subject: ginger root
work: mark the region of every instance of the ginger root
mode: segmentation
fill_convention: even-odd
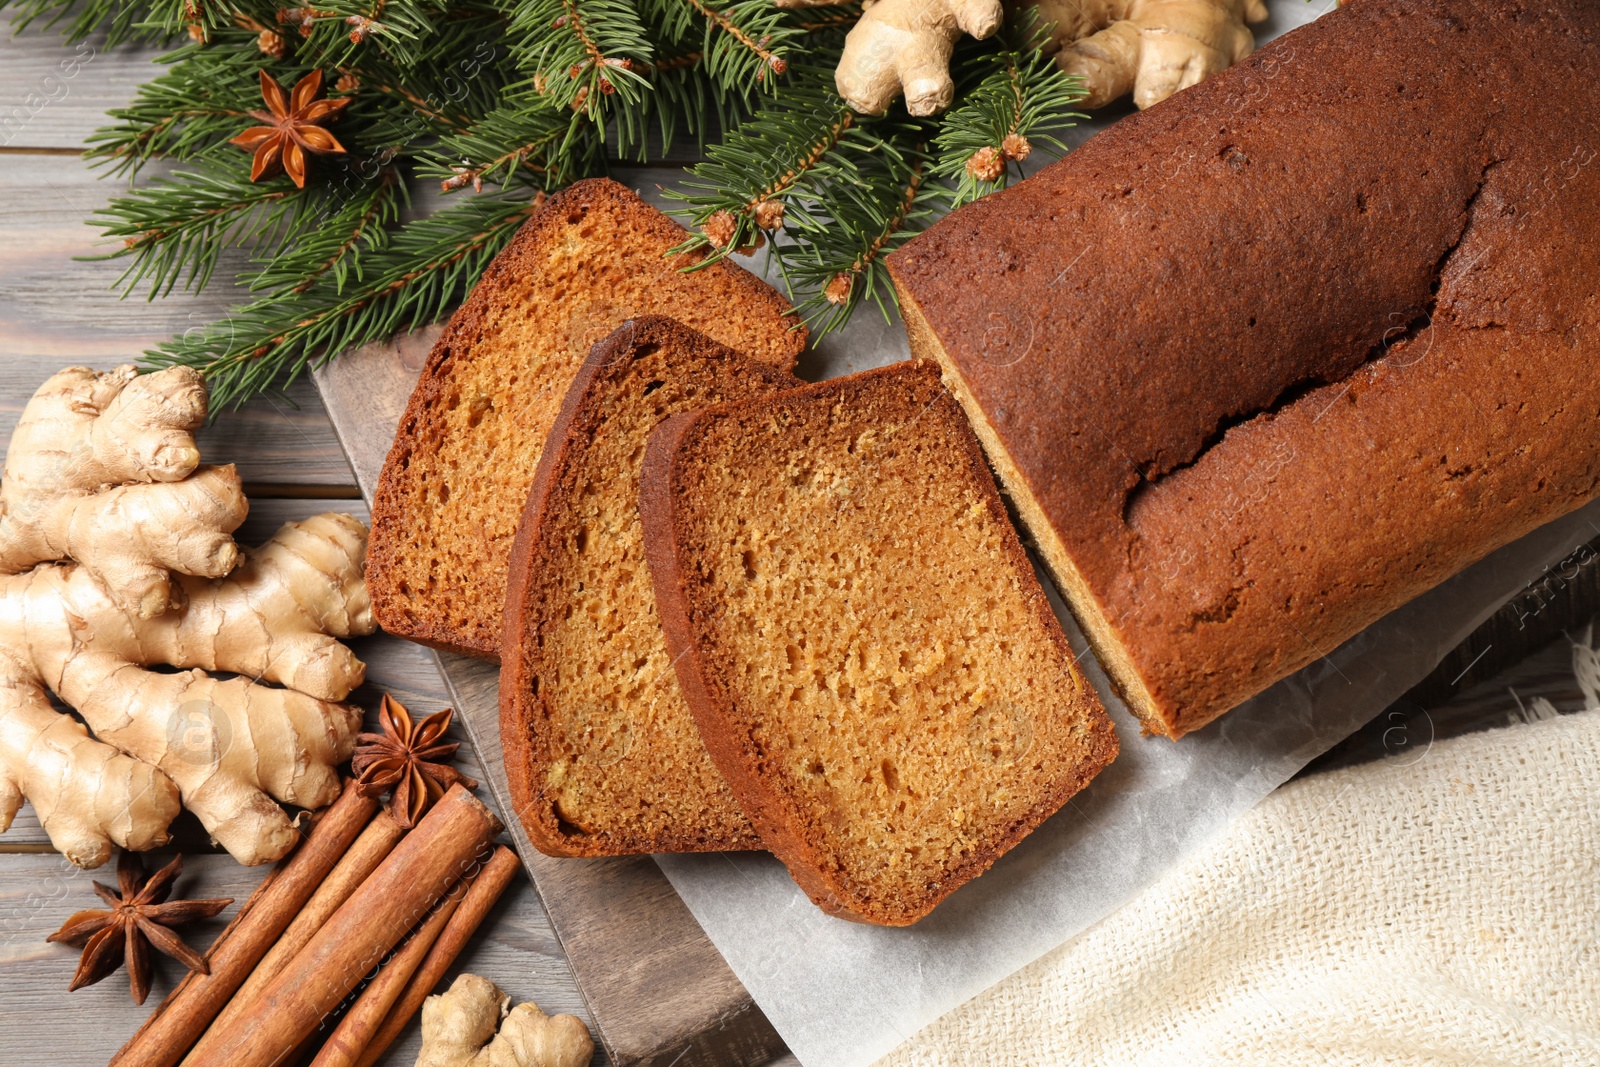
[[[1269,16],[1264,0],[1033,0],[1043,23],[1054,23],[1051,42],[1060,48],[1055,59],[1064,72],[1080,77],[1087,95],[1082,105],[1096,109],[1132,91],[1135,105],[1144,109],[1244,59],[1255,50],[1254,37],[1246,24],[1263,21]]]
[[[189,368],[175,368],[141,377],[131,365],[100,375],[87,368],[70,368],[51,376],[30,400],[14,432],[0,483],[0,574],[20,574],[43,562],[71,559],[96,576],[117,601],[149,619],[171,607],[170,571],[217,578],[230,572],[240,558],[231,534],[245,518],[247,505],[235,471],[230,466],[197,471],[199,453],[190,432],[206,419],[206,394],[202,378]]]
[[[415,1067],[584,1067],[590,1062],[594,1046],[584,1022],[571,1015],[546,1016],[535,1004],[525,1003],[507,1011],[510,1001],[490,980],[471,974],[461,974],[446,993],[429,997],[422,1007],[422,1050]]]
[[[1037,7],[1041,25],[1051,25],[1049,44],[1061,69],[1082,79],[1087,107],[1100,107],[1132,91],[1137,107],[1147,107],[1243,59],[1254,50],[1254,38],[1245,23],[1262,22],[1268,15],[1264,0],[1006,0],[1010,11]],[[948,67],[954,44],[963,31],[981,39],[997,31],[1003,18],[999,0],[875,0],[850,32],[836,75],[836,90],[853,109],[866,114],[881,114],[903,91],[911,115],[931,115],[948,107],[954,94]],[[775,0],[779,7],[807,7],[841,3],[845,0]]]
[[[101,375],[78,367],[52,376],[25,409],[9,451],[0,504],[0,595],[0,832],[8,827],[24,799],[31,801],[54,845],[79,867],[99,866],[114,843],[135,851],[160,846],[181,803],[193,810],[212,837],[244,864],[271,862],[286,853],[298,836],[277,801],[315,808],[338,794],[337,765],[349,756],[359,724],[359,711],[340,702],[364,679],[364,666],[337,639],[374,630],[362,572],[367,529],[350,515],[325,515],[286,525],[260,549],[242,552],[231,538],[247,507],[233,468],[201,468],[190,432],[205,419],[205,392],[199,376],[184,368],[138,377],[128,367]],[[51,707],[47,690],[75,709],[93,731]],[[183,669],[177,673],[146,670],[158,664]],[[209,671],[234,672],[244,677],[213,678]]]
[[[903,92],[911,115],[931,115],[947,109],[953,99],[954,87],[948,68],[955,42],[963,32],[982,40],[1000,29],[1003,17],[1000,0],[878,0],[869,5],[848,35],[835,77],[837,92],[856,112],[880,114]],[[778,0],[781,6],[796,0]]]

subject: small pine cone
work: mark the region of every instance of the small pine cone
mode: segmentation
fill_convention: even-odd
[[[848,272],[838,272],[829,282],[824,291],[826,299],[831,303],[837,305],[845,305],[849,300],[853,284],[853,276]]]
[[[781,56],[773,55],[769,57],[767,62],[774,74],[781,76],[787,72],[788,68],[787,61]]]
[[[737,231],[737,220],[730,211],[722,209],[713,213],[702,226],[702,231],[713,245],[718,248],[727,248],[734,239]]]
[[[997,182],[1004,174],[1005,160],[999,151],[990,146],[984,146],[976,151],[966,163],[966,171],[975,179],[982,182]]]
[[[711,215],[701,227],[702,231],[713,245],[720,249],[729,249],[737,234],[738,227],[736,215],[725,209],[720,209]],[[765,243],[765,239],[758,231],[752,240],[741,246],[730,249],[738,254],[749,255],[760,249]]]
[[[473,186],[475,192],[481,192],[482,186],[481,174],[463,166],[452,167],[452,176],[441,182],[441,191],[447,193],[464,187],[469,184]]]
[[[763,199],[754,204],[752,210],[752,216],[758,227],[766,231],[775,231],[783,227],[784,217],[784,204],[780,201],[769,199]]]
[[[1005,158],[1019,162],[1026,159],[1031,151],[1031,145],[1025,137],[1017,133],[1011,133],[1004,138],[1001,145],[1001,150]]]
[[[191,22],[187,24],[187,33],[191,40],[197,42],[204,42],[206,39],[206,31],[202,24],[195,22]]]
[[[257,43],[259,51],[263,54],[275,60],[280,60],[285,56],[287,48],[287,42],[282,36],[272,30],[264,29],[258,34]]]
[[[340,92],[348,94],[354,94],[360,89],[360,79],[353,73],[344,71],[335,83],[335,89]]]

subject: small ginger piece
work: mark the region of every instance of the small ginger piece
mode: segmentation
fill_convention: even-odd
[[[1246,24],[1263,21],[1269,16],[1264,0],[1035,0],[1042,23],[1054,23],[1051,42],[1060,48],[1055,60],[1062,70],[1081,79],[1086,95],[1082,105],[1096,109],[1132,92],[1135,105],[1144,109],[1244,59],[1254,51],[1254,37]]]
[[[326,515],[286,525],[263,547],[243,553],[230,537],[248,508],[232,467],[202,468],[190,431],[203,421],[207,403],[202,379],[182,367],[141,377],[124,367],[103,375],[75,367],[49,378],[25,409],[8,452],[0,506],[0,580],[0,832],[8,827],[24,799],[31,801],[52,843],[76,865],[94,868],[107,860],[113,843],[134,851],[160,846],[181,803],[193,810],[213,838],[244,864],[279,859],[299,838],[278,801],[310,808],[328,804],[340,790],[336,766],[349,756],[359,724],[358,710],[341,702],[364,678],[364,667],[338,639],[374,630],[362,572],[367,528],[350,516]],[[51,707],[49,691],[78,711],[89,728]]]
[[[508,1011],[510,1000],[490,980],[471,974],[460,974],[446,993],[429,997],[422,1007],[422,1050],[415,1067],[587,1067],[595,1047],[584,1022],[571,1015],[546,1016],[534,1003],[524,1003]]]
[[[909,113],[919,116],[935,114],[949,107],[955,89],[948,68],[955,42],[964,32],[982,40],[999,30],[1003,15],[1000,0],[878,0],[867,7],[848,35],[835,77],[837,92],[854,110],[866,114],[882,114],[903,91]]]
[[[233,467],[198,469],[199,453],[191,432],[204,423],[208,406],[202,377],[190,368],[178,367],[140,377],[130,364],[101,375],[82,367],[60,371],[45,382],[27,405],[12,436],[0,485],[0,574],[20,574],[43,562],[71,559],[94,575],[120,604],[149,619],[171,607],[171,571],[209,577],[225,576],[237,563],[240,555],[231,535],[247,515],[247,504]]]
[[[1269,17],[1264,0],[1005,0],[1005,15],[1014,18],[1025,9],[1037,8],[1039,24],[1051,26],[1048,46],[1062,70],[1081,79],[1087,107],[1100,107],[1132,91],[1136,105],[1143,109],[1242,60],[1254,50],[1254,38],[1247,25]],[[836,89],[851,107],[864,114],[882,114],[903,90],[911,115],[929,115],[946,109],[954,98],[948,67],[955,42],[963,31],[981,39],[997,31],[1003,19],[1000,0],[877,0],[869,5],[847,38],[844,54],[836,71]],[[776,0],[778,7],[795,8],[839,4],[846,0]]]

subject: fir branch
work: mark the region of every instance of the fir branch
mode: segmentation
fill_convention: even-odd
[[[283,290],[295,294],[305,293],[331,272],[333,284],[342,289],[352,271],[359,273],[363,266],[362,252],[385,245],[389,235],[388,227],[398,220],[405,198],[405,189],[393,167],[381,169],[376,180],[362,183],[356,195],[341,199],[330,195],[321,201],[290,240],[284,240],[272,254],[257,257],[260,267],[248,284],[252,290]]]
[[[151,158],[190,160],[211,152],[253,122],[248,113],[263,106],[255,75],[262,58],[253,48],[210,48],[189,42],[160,58],[169,70],[143,85],[129,105],[108,112],[115,124],[97,130],[87,138],[86,158],[105,162],[113,174],[134,174]],[[247,31],[232,29],[226,32],[236,41],[247,38]]]
[[[147,13],[142,25],[147,29],[172,37],[188,32],[192,36],[198,32],[204,40],[214,32],[236,25],[236,18],[246,10],[232,0],[146,0]]]
[[[485,193],[401,228],[385,246],[369,252],[351,249],[363,262],[346,274],[342,284],[328,277],[289,300],[281,293],[270,293],[244,306],[202,332],[180,336],[145,354],[144,363],[152,368],[183,364],[200,369],[207,377],[215,410],[234,406],[267,389],[286,386],[312,365],[345,349],[388,338],[400,330],[417,328],[443,316],[465,293],[526,218],[542,204],[543,194],[527,199]]]
[[[470,124],[470,118],[458,111],[451,110],[433,94],[423,96],[414,89],[375,77],[361,79],[362,87],[386,96],[403,105],[415,116],[421,118],[425,124],[439,131],[466,130]]]
[[[1022,160],[1041,143],[1063,153],[1066,148],[1052,134],[1085,117],[1071,109],[1085,95],[1079,80],[1062,72],[1040,47],[1049,37],[1038,29],[1036,12],[1029,10],[1020,23],[1007,27],[999,37],[1004,46],[998,53],[983,47],[967,49],[967,55],[958,59],[957,105],[944,114],[934,141],[935,158],[931,175],[953,185],[948,194],[947,209],[954,209],[1006,185]]]
[[[224,250],[231,247],[252,248],[273,242],[303,205],[299,192],[286,177],[258,183],[249,181],[246,173],[213,165],[180,171],[115,199],[96,213],[107,237],[122,239],[122,246],[99,259],[131,257],[133,261],[118,280],[125,294],[148,281],[151,299],[168,294],[181,283],[185,290],[198,291],[207,285]]]
[[[632,158],[643,164],[670,151],[680,133],[693,137],[703,150],[708,137],[743,120],[750,113],[745,92],[730,91],[708,75],[705,66],[705,52],[698,47],[657,41],[655,56],[647,72],[651,90],[634,107],[618,109],[615,114],[616,136],[614,151],[619,158]],[[653,126],[659,139],[653,146],[648,137]]]
[[[860,119],[831,88],[831,70],[808,67],[799,69],[785,92],[708,150],[708,160],[693,167],[691,176],[666,195],[687,205],[683,212],[701,230],[719,212],[730,218],[734,229],[715,245],[700,231],[673,251],[710,248],[703,266],[753,243],[759,230],[754,211],[767,201],[784,202],[786,207],[805,212],[805,198],[792,195],[801,182],[813,190],[833,179],[853,180],[853,156],[836,152],[842,140],[858,135],[865,146],[876,143],[873,135],[860,133]]]
[[[640,71],[648,67],[653,51],[649,35],[630,0],[532,0],[517,7],[508,33],[519,65],[533,74],[535,91],[548,96],[552,105],[589,115],[603,128],[610,96],[623,106],[633,106],[649,88]]]
[[[781,52],[802,33],[786,23],[785,14],[768,0],[739,0],[721,7],[713,0],[641,0],[641,10],[667,41],[681,45],[699,36],[704,68],[722,89],[748,97],[754,89],[772,87],[775,77],[787,72],[789,64]]]
[[[802,35],[813,41],[824,37],[837,35],[840,39],[838,43],[842,48],[842,37],[856,24],[864,10],[862,4],[856,0],[834,5],[791,9],[786,12],[789,23]]]
[[[446,8],[433,0],[314,0],[306,0],[306,6],[288,8],[277,13],[301,28],[302,41],[297,48],[297,58],[311,66],[349,67],[365,52],[378,51],[391,61],[408,69],[416,66],[430,49],[437,47],[435,37]]]
[[[797,311],[817,339],[843,326],[863,301],[870,299],[887,318],[896,297],[883,258],[924,226],[934,212],[943,194],[926,184],[927,162],[924,145],[917,144],[904,151],[883,150],[859,166],[860,183],[839,187],[831,218],[810,214],[796,221],[793,237],[804,242],[802,248],[784,259],[784,274],[793,292],[809,294],[795,306]]]
[[[519,171],[542,187],[555,189],[579,176],[572,154],[559,151],[572,137],[573,115],[552,108],[546,100],[533,94],[523,93],[507,98],[505,103],[473,123],[469,129],[445,134],[436,146],[424,154],[418,173],[423,177],[439,181],[446,192],[470,185],[477,191],[486,181],[507,185]]]
[[[113,47],[126,42],[159,40],[171,36],[155,27],[148,27],[143,24],[146,6],[141,0],[8,0],[0,0],[0,8],[9,8],[13,14],[12,29],[16,35],[37,23],[37,28],[50,29],[67,20],[62,34],[68,43],[77,43],[96,33],[105,33],[105,47]]]
[[[955,54],[956,106],[942,119],[858,117],[833,92],[833,71],[861,5],[779,11],[769,0],[148,0],[3,0],[19,22],[62,20],[74,39],[103,28],[115,39],[142,36],[180,40],[157,76],[91,140],[91,155],[116,172],[134,172],[150,159],[176,160],[179,169],[115,199],[98,219],[130,262],[121,282],[128,291],[148,283],[152,295],[206,286],[230,247],[250,253],[242,279],[253,297],[213,328],[172,340],[145,358],[151,366],[185,362],[209,374],[218,410],[288,381],[318,359],[441,317],[466,292],[536,204],[528,194],[606,171],[606,153],[648,161],[685,133],[714,144],[674,194],[691,220],[718,233],[704,263],[765,240],[817,336],[836,328],[867,299],[886,309],[893,296],[883,260],[937,211],[1002,185],[1017,153],[1071,121],[1076,88],[1039,53],[1034,21],[1015,24],[987,42],[962,42]],[[264,67],[285,86],[315,67],[351,99],[334,130],[349,154],[319,158],[303,191],[283,179],[249,183],[249,157],[228,143],[262,106],[255,73]],[[412,180],[438,181],[450,191],[491,182],[500,192],[452,197],[448,207],[417,218],[406,211]],[[701,232],[681,247],[712,245]]]

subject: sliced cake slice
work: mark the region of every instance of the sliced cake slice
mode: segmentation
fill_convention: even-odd
[[[541,450],[574,375],[591,347],[629,317],[665,313],[749,356],[788,371],[807,340],[783,297],[755,276],[725,260],[687,273],[697,255],[665,256],[689,234],[625,187],[608,179],[577,182],[544,204],[496,258],[435,344],[405,411],[374,496],[367,573],[375,617],[388,632],[447,650],[498,660],[507,559]]]
[[[501,734],[514,806],[536,848],[553,855],[580,856],[760,848],[760,842],[706,752],[671,667],[645,562],[638,512],[639,471],[650,432],[670,414],[773,393],[804,384],[784,371],[747,358],[668,318],[633,319],[595,347],[573,382],[545,447],[511,556],[502,641]]]
[[[935,364],[920,360],[669,419],[651,437],[642,472],[641,511],[647,554],[668,648],[705,745],[763,839],[817,904],[840,917],[884,925],[909,925],[992,863],[1090,781],[1118,751],[1111,721],[1075,666],[1071,650],[1025,555],[961,407],[943,388]]]

